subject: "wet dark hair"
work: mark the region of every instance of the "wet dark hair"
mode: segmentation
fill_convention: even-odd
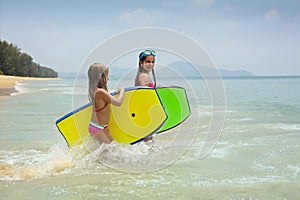
[[[139,70],[140,70],[141,64],[144,60],[145,62],[145,59],[149,56],[145,56],[141,57],[141,56],[143,53],[142,51],[139,55],[139,59],[140,57],[138,65],[139,66]],[[154,81],[154,87],[156,87],[156,77],[154,69],[152,69],[152,73]]]
[[[147,57],[148,56],[144,56],[140,59],[139,60],[139,67],[140,65]],[[142,51],[139,55],[139,59],[143,53]]]

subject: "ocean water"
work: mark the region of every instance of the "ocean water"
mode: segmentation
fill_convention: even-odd
[[[165,85],[178,85],[186,88],[192,111],[192,115],[183,124],[168,132],[156,135],[151,143],[140,143],[132,146],[114,142],[108,145],[97,146],[93,141],[87,141],[83,144],[70,149],[55,126],[55,121],[62,116],[87,102],[86,79],[78,79],[66,78],[61,80],[27,81],[18,83],[19,94],[9,97],[0,99],[0,199],[113,199],[257,199],[299,199],[300,177],[300,96],[299,91],[300,77],[257,77],[255,78],[239,78],[223,80],[226,97],[225,108],[212,104],[213,95],[209,92],[205,80],[159,80]],[[201,153],[211,123],[222,124],[222,133],[214,147],[205,157]],[[120,85],[131,86],[133,81],[120,81],[110,80],[109,89],[113,90]],[[226,118],[213,123],[212,113],[226,111]]]

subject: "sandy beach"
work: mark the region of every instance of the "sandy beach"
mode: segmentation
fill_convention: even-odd
[[[9,96],[13,93],[19,92],[15,89],[15,87],[16,83],[20,81],[33,80],[43,80],[60,79],[58,78],[43,78],[27,77],[9,76],[4,75],[0,75],[0,98],[4,96]]]

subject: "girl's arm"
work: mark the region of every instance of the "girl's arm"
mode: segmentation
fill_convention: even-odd
[[[124,95],[124,87],[120,87],[118,90],[119,95],[116,99],[116,97],[110,96],[111,102],[112,105],[116,106],[120,106],[122,104]]]
[[[107,102],[110,103],[115,106],[120,106],[122,104],[124,95],[124,87],[120,87],[118,90],[119,96],[117,97],[111,96],[109,92],[103,89],[97,89],[95,97],[96,105],[100,106],[98,107],[100,108],[104,106],[106,101]],[[97,107],[96,108],[97,110]]]

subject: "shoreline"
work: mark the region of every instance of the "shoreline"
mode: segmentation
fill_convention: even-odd
[[[19,82],[29,80],[59,80],[62,78],[45,78],[29,77],[7,76],[9,75],[0,75],[0,99],[7,96],[12,96],[13,93],[18,93],[18,90],[15,89],[15,87],[18,81]]]

